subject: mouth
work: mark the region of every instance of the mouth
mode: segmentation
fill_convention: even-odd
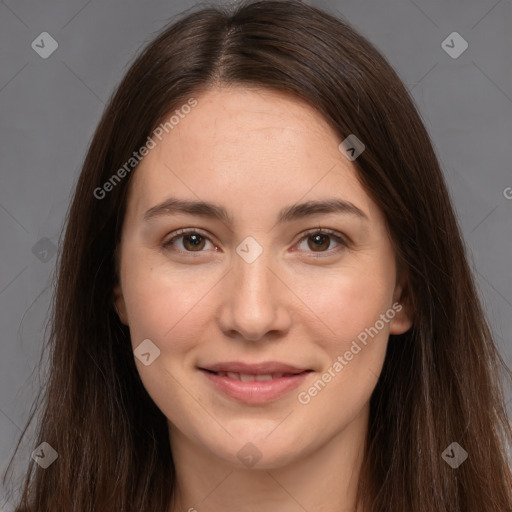
[[[231,363],[221,363],[199,368],[214,390],[237,401],[248,404],[265,404],[276,400],[287,394],[300,385],[309,373],[314,371],[276,362],[264,363],[251,365],[243,363],[235,362]]]
[[[264,381],[268,381],[278,379],[285,377],[290,377],[298,374],[286,373],[278,373],[256,374],[252,374],[222,371],[218,372],[213,372],[205,370],[214,375],[222,377],[226,377],[244,382]]]

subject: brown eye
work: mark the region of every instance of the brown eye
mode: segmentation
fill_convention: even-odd
[[[207,237],[193,230],[179,230],[176,235],[163,244],[164,248],[170,250],[178,252],[203,252],[207,243],[211,243]]]
[[[329,248],[330,243],[330,239],[328,235],[321,234],[317,234],[308,237],[308,247],[315,251],[318,250],[323,251]]]
[[[183,246],[188,250],[194,251],[199,250],[199,251],[203,249],[205,244],[205,239],[200,235],[196,234],[187,235],[183,236]]]
[[[298,248],[307,252],[332,254],[343,248],[348,246],[342,235],[336,232],[319,228],[318,229],[308,233],[301,239]],[[307,247],[304,247],[304,242],[307,242]],[[334,243],[334,248],[332,247]]]

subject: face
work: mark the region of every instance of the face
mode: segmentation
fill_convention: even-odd
[[[146,390],[169,421],[172,445],[179,440],[236,466],[248,465],[246,455],[260,457],[259,467],[275,468],[309,455],[338,436],[366,412],[384,360],[388,335],[404,333],[412,324],[399,303],[403,284],[397,277],[395,256],[382,214],[359,183],[354,165],[338,149],[341,139],[314,109],[283,93],[234,87],[211,90],[195,97],[198,103],[158,140],[134,173],[130,187],[120,249],[120,283],[115,290],[115,303],[122,322],[128,325],[135,354],[137,367]]]

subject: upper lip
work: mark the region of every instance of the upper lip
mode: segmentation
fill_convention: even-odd
[[[299,374],[310,369],[296,367],[288,364],[272,361],[253,364],[249,364],[242,362],[223,362],[206,365],[199,368],[213,372],[229,372],[253,375],[260,375],[277,373],[290,374]]]

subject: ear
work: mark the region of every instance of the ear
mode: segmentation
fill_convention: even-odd
[[[122,323],[128,326],[128,319],[126,310],[126,306],[124,298],[121,287],[119,284],[114,287],[113,294],[113,304],[119,318]]]
[[[393,310],[395,311],[395,315],[390,324],[390,334],[398,335],[406,332],[412,327],[412,313],[410,305],[409,296],[407,292],[407,285],[405,279],[401,283],[397,284],[393,298]]]

